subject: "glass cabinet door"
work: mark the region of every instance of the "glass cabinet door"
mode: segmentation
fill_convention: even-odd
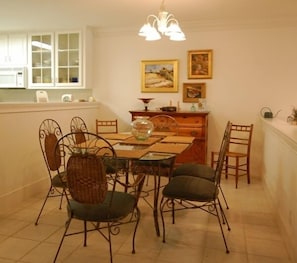
[[[30,39],[31,43],[31,61],[30,59],[31,67],[31,71],[29,75],[30,79],[29,79],[31,86],[37,86],[41,84],[44,86],[53,86],[54,82],[53,61],[53,34],[45,34],[43,35],[32,35]]]
[[[81,51],[80,32],[75,32],[71,33],[67,32],[68,33],[58,33],[56,40],[56,81],[58,86],[65,86],[63,85],[70,86],[81,86]]]

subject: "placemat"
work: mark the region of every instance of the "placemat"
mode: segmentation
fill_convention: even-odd
[[[133,136],[131,133],[110,133],[106,134],[100,134],[98,135],[106,139],[117,140],[125,140]]]
[[[184,136],[168,136],[163,139],[162,140],[163,143],[192,143],[195,138],[196,137]]]
[[[190,145],[191,144],[181,143],[157,143],[153,145],[149,147],[148,146],[148,150],[154,152],[171,153],[179,154],[186,150]]]
[[[156,136],[163,137],[172,136],[176,135],[176,132],[165,132],[153,131],[152,136]]]
[[[132,138],[129,138],[121,142],[121,144],[125,144],[138,145],[151,145],[158,141],[162,140],[161,139],[160,137],[149,137],[148,139],[144,140],[138,140],[134,137],[130,137]]]
[[[148,148],[140,150],[116,150],[117,157],[120,158],[135,159],[139,159],[143,156],[148,152]]]

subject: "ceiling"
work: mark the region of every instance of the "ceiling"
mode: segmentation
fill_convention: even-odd
[[[0,12],[0,31],[35,30],[47,28],[75,28],[87,25],[96,27],[106,30],[118,28],[139,28],[145,21],[148,14],[157,14],[162,0],[25,0],[0,0],[1,7]],[[189,25],[194,23],[198,25],[208,23],[233,23],[259,21],[271,22],[288,21],[296,23],[297,19],[297,0],[166,0],[165,4],[167,11],[174,14],[179,21],[181,27]]]

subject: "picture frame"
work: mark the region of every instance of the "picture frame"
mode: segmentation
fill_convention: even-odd
[[[178,92],[178,62],[177,58],[172,60],[141,60],[141,92],[146,93],[165,93]]]
[[[212,66],[213,52],[210,48],[209,50],[192,50],[188,51],[188,79],[211,79],[212,77]]]
[[[206,83],[183,83],[183,102],[199,103],[199,99],[205,99],[206,97]]]

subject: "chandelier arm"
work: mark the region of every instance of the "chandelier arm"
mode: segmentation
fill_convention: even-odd
[[[171,22],[175,22],[178,26],[179,25],[178,20],[173,17],[167,20],[167,24]]]
[[[155,23],[155,21],[159,21],[159,18],[155,15],[152,14],[148,16],[147,19],[147,23],[150,23],[150,19],[153,19],[152,25],[153,24]]]

